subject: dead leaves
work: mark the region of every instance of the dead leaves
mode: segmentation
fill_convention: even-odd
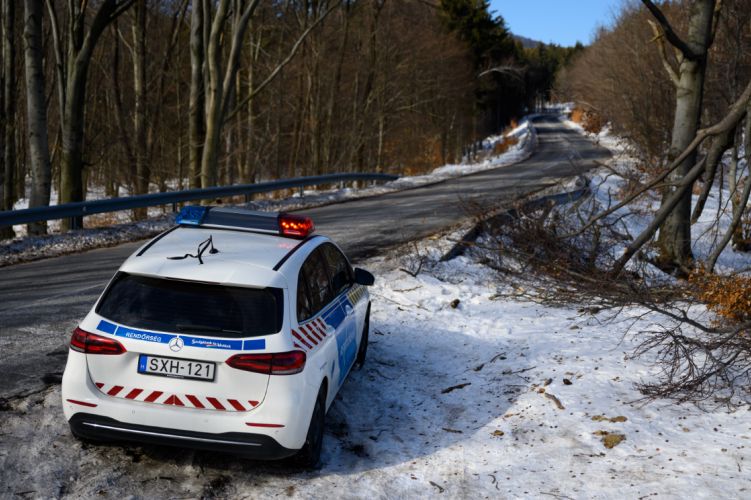
[[[602,442],[605,447],[609,449],[612,449],[626,439],[626,435],[619,433],[614,433],[603,430],[597,430],[593,434],[602,438]],[[625,416],[608,417],[604,415],[596,415],[591,417],[591,420],[597,422],[622,423],[628,420]]]
[[[610,418],[604,415],[596,415],[592,417],[591,416],[591,420],[597,422],[602,422],[621,423],[627,421],[627,417],[623,416],[618,416]]]
[[[602,443],[606,448],[611,449],[618,445],[626,439],[625,435],[617,433],[610,433],[606,431],[596,431],[602,434]]]

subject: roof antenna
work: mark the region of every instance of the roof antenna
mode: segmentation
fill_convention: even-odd
[[[171,260],[181,260],[185,259],[189,257],[193,258],[197,258],[199,261],[199,265],[204,263],[203,262],[202,256],[206,249],[210,247],[209,254],[214,254],[219,253],[219,250],[214,247],[213,243],[213,239],[210,234],[209,238],[199,243],[196,255],[190,254],[186,254],[181,256],[166,257]]]

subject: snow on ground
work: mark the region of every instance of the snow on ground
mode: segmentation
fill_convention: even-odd
[[[638,405],[634,383],[654,376],[648,359],[629,360],[638,332],[663,319],[634,308],[624,310],[618,322],[609,322],[610,313],[589,314],[579,306],[557,309],[530,302],[501,299],[498,294],[516,288],[470,256],[443,263],[437,260],[461,231],[361,263],[375,273],[378,280],[372,290],[371,341],[365,368],[352,374],[328,413],[322,469],[308,473],[283,464],[264,464],[221,455],[148,446],[82,445],[70,436],[62,414],[59,386],[0,407],[4,424],[0,432],[0,497],[183,497],[212,496],[239,498],[293,497],[298,498],[632,498],[651,496],[670,498],[748,498],[751,491],[751,422],[747,408],[733,413],[702,411],[693,406],[659,402]],[[414,277],[401,269],[414,270],[422,263],[422,271]],[[623,437],[612,449],[605,446],[604,439],[616,441]]]
[[[18,237],[11,240],[0,240],[0,267],[26,261],[55,256],[147,238],[167,229],[174,224],[174,214],[167,213],[163,207],[150,207],[148,211],[149,219],[141,222],[131,222],[131,211],[124,211],[93,215],[85,218],[85,224],[92,228],[61,234],[52,234],[40,237],[26,237],[26,225],[15,225],[14,229]],[[490,155],[496,143],[503,140],[503,135],[489,137],[483,143],[484,152],[482,160],[473,163],[451,164],[440,167],[425,175],[401,177],[397,180],[378,185],[364,186],[358,189],[344,187],[323,191],[309,189],[285,199],[261,198],[243,206],[254,210],[275,211],[303,209],[364,197],[372,196],[434,184],[448,179],[517,163],[529,157],[536,146],[537,139],[535,130],[527,119],[505,136],[513,137],[519,141],[501,155]],[[105,198],[104,190],[96,189],[89,194],[89,199]],[[52,233],[60,231],[60,220],[49,222]],[[28,207],[28,200],[24,198],[15,204],[15,210]],[[52,204],[57,202],[57,192],[52,192]]]
[[[579,123],[568,120],[563,120],[565,124],[590,138],[613,153],[613,159],[608,169],[600,169],[593,172],[590,186],[594,195],[592,201],[604,209],[623,200],[618,195],[623,189],[627,181],[619,173],[633,175],[638,160],[631,154],[631,147],[627,141],[613,134],[606,125],[597,135],[585,132]],[[714,247],[730,226],[733,216],[727,180],[722,186],[715,185],[712,189],[700,218],[692,227],[692,252],[697,261],[707,260]],[[620,231],[635,238],[648,226],[660,205],[660,198],[653,192],[614,213],[610,220],[619,219]],[[751,268],[751,253],[735,251],[729,244],[720,255],[715,268],[716,272],[725,273]],[[738,168],[740,172],[745,168],[745,159],[740,159]],[[697,203],[699,196],[695,193],[692,198],[692,209]],[[724,160],[726,170],[729,159],[727,155]],[[728,179],[727,173],[723,178]]]

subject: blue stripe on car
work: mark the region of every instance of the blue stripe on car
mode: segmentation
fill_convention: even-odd
[[[114,334],[117,328],[117,326],[116,325],[103,320],[102,320],[96,328],[103,332],[110,334]]]
[[[258,350],[265,349],[265,339],[256,339],[252,340],[244,340],[243,350]]]
[[[261,350],[266,348],[265,339],[241,340],[231,340],[210,338],[206,338],[178,335],[159,333],[119,326],[105,320],[101,320],[96,328],[105,333],[126,338],[156,343],[167,344],[172,339],[176,337],[181,337],[187,347],[205,348],[231,350]]]

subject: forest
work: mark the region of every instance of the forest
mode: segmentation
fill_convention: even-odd
[[[20,199],[33,207],[84,200],[94,189],[108,197],[338,172],[382,172],[410,174],[460,160],[465,147],[505,126],[550,98],[557,70],[581,49],[543,44],[525,49],[485,0],[132,0],[70,1],[3,0],[0,87],[0,209],[11,210]],[[29,234],[45,234],[46,223],[30,223]],[[0,228],[0,237],[14,237],[11,228]],[[146,212],[135,210],[133,218],[143,218]]]
[[[737,251],[751,250],[747,204],[751,182],[747,170],[751,129],[748,94],[751,89],[751,2],[747,0],[702,0],[652,3],[644,0],[625,5],[609,27],[600,29],[591,45],[559,73],[555,89],[561,99],[575,101],[585,114],[591,130],[598,131],[606,122],[614,133],[628,141],[643,176],[637,181],[639,194],[655,189],[661,193],[662,206],[649,230],[634,242],[628,252],[629,260],[657,232],[659,253],[656,264],[663,269],[682,275],[689,274],[694,265],[691,247],[692,227],[700,218],[713,189],[729,190],[733,219],[729,235],[719,235],[707,265],[711,271],[723,249],[729,244]],[[694,192],[699,196],[694,203],[691,198]]]

